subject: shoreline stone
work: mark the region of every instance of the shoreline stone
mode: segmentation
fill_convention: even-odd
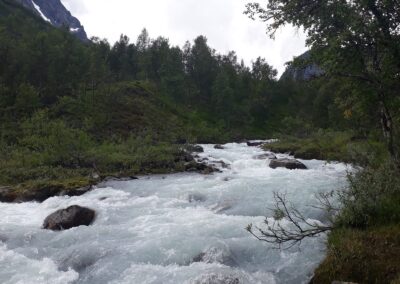
[[[304,170],[308,168],[305,165],[299,161],[295,159],[291,159],[285,158],[283,159],[275,159],[270,161],[269,167],[273,169],[280,168],[284,168],[292,170],[297,169],[302,169]]]

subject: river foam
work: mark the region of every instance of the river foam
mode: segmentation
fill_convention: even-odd
[[[259,148],[235,143],[224,145],[225,149],[214,149],[212,145],[202,145],[206,151],[200,154],[200,159],[208,158],[208,162],[220,166],[222,160],[228,168],[221,168],[222,172],[209,175],[189,173],[143,177],[130,181],[111,181],[80,197],[53,197],[42,203],[0,204],[0,283],[136,283],[140,284],[173,283],[225,284],[252,283],[307,283],[313,270],[324,257],[324,236],[304,241],[300,246],[287,251],[274,250],[267,244],[257,241],[244,229],[249,223],[262,224],[268,211],[274,205],[273,192],[286,192],[288,197],[308,218],[322,220],[321,212],[309,206],[316,203],[315,194],[343,187],[346,182],[346,165],[339,163],[327,163],[323,161],[303,161],[310,170],[293,170],[279,169],[273,170],[268,167],[269,160],[260,160],[255,157],[265,152]],[[51,213],[71,205],[87,206],[97,211],[96,220],[92,226],[74,228],[60,233],[40,229],[44,218]]]

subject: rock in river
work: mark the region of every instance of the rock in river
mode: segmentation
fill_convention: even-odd
[[[83,226],[81,225],[89,226],[93,222],[95,215],[95,211],[91,209],[75,205],[67,208],[59,210],[55,212],[50,215],[44,220],[43,227],[44,229],[55,230],[53,231],[67,230],[74,227]]]
[[[247,146],[252,147],[257,147],[262,145],[266,143],[265,142],[259,141],[248,141],[247,144]]]
[[[307,168],[304,164],[299,161],[295,159],[291,159],[285,158],[283,159],[277,159],[271,160],[270,165],[269,163],[270,168],[276,169],[277,168],[281,167],[293,170],[294,169],[307,169]]]

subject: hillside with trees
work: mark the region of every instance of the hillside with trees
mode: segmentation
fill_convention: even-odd
[[[166,38],[151,39],[145,28],[134,43],[124,34],[112,45],[105,40],[93,37],[89,44],[81,42],[69,33],[68,28],[56,29],[12,0],[1,0],[0,5],[0,65],[1,149],[0,185],[16,187],[20,190],[39,189],[49,183],[62,187],[76,187],[90,183],[90,173],[97,172],[101,175],[131,175],[143,173],[181,170],[182,165],[176,162],[181,143],[237,141],[250,138],[269,137],[294,127],[301,132],[307,133],[315,128],[330,128],[338,130],[347,125],[347,121],[340,119],[340,112],[331,93],[323,89],[318,82],[308,82],[302,83],[278,81],[276,77],[277,73],[263,58],[256,58],[251,68],[244,65],[233,51],[225,55],[219,54],[209,46],[204,36],[199,36],[192,42],[187,42],[183,48],[172,46]]]

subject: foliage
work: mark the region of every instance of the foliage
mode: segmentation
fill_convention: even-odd
[[[377,227],[371,227],[365,230],[343,228],[332,232],[329,237],[327,257],[315,272],[313,279],[310,283],[315,284],[320,284],[331,283],[334,281],[348,281],[356,283],[372,283],[376,284],[385,283],[396,284],[400,278],[400,259],[398,256],[400,252],[400,227],[397,223],[393,225],[385,225]]]
[[[383,224],[400,224],[400,178],[396,166],[390,162],[386,162],[375,168],[370,166],[357,172],[353,175],[348,176],[350,184],[348,190],[341,192],[341,203],[343,207],[340,214],[337,219],[338,226],[345,226],[361,228],[376,226]]]
[[[368,0],[346,1],[323,1],[271,0],[264,6],[257,3],[251,3],[247,5],[247,14],[254,19],[257,16],[266,23],[269,34],[273,36],[276,30],[286,24],[290,24],[305,30],[307,34],[307,43],[311,48],[313,60],[330,76],[342,79],[353,88],[347,88],[348,101],[367,101],[367,104],[357,104],[357,106],[363,106],[373,105],[376,122],[380,121],[391,157],[400,165],[396,123],[399,115],[398,108],[400,99],[398,90],[400,82],[399,78],[400,66],[400,32],[398,25],[400,18],[400,5],[398,1],[388,1],[384,0],[372,1]],[[368,114],[368,109],[364,108],[363,112]]]

